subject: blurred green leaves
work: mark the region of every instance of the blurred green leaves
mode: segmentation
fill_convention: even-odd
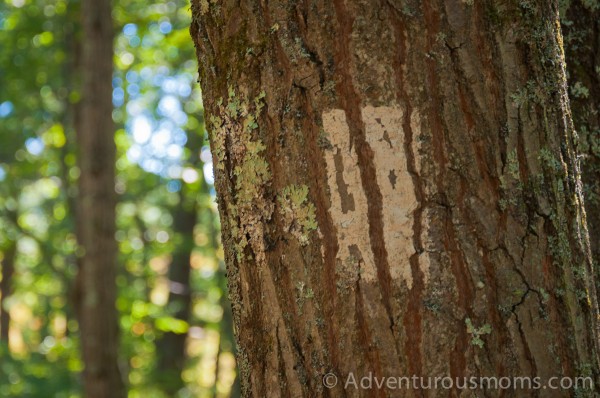
[[[117,278],[122,345],[120,362],[127,378],[130,397],[166,397],[155,376],[157,340],[166,333],[187,334],[189,359],[183,376],[187,383],[178,396],[227,396],[235,377],[231,326],[224,325],[225,281],[210,161],[199,90],[193,90],[197,76],[193,45],[188,32],[190,19],[188,2],[181,0],[152,4],[139,0],[125,0],[114,3],[115,45],[113,91],[117,175],[115,189],[119,196],[116,240],[119,245],[121,270]],[[74,217],[77,178],[74,122],[77,116],[80,47],[79,4],[77,0],[1,0],[0,5],[0,95],[0,253],[11,242],[18,242],[12,295],[3,300],[12,317],[10,347],[0,346],[0,397],[80,397],[81,390],[79,373],[83,367],[78,349],[78,329],[73,304],[73,283],[80,251],[76,242]],[[167,274],[175,247],[188,243],[193,249],[190,261],[192,309],[188,322],[175,316],[178,309],[166,304],[171,285]],[[196,205],[198,216],[193,236],[183,236],[174,229],[173,214],[178,205]]]

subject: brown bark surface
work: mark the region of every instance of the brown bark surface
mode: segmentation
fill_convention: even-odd
[[[83,0],[82,5],[83,31],[84,35],[82,66],[83,85],[80,112],[77,118],[78,158],[80,171],[77,222],[81,258],[78,279],[79,296],[78,311],[83,359],[85,368],[83,374],[84,395],[88,398],[125,397],[125,392],[118,366],[118,318],[115,305],[116,291],[117,245],[115,239],[115,209],[116,197],[114,188],[115,162],[114,130],[112,116],[113,31],[110,0]]]
[[[197,48],[201,83],[215,165],[216,184],[237,338],[243,394],[251,397],[392,396],[572,396],[574,391],[362,390],[342,387],[347,375],[382,377],[538,376],[545,380],[554,376],[598,375],[597,307],[588,236],[582,215],[580,179],[567,92],[557,4],[549,1],[379,1],[363,0],[303,1],[232,1],[194,0],[191,32]],[[322,375],[333,371],[341,382],[333,389],[323,388]]]
[[[585,205],[593,257],[595,261],[597,276],[600,258],[600,3],[577,0],[567,1],[568,7],[562,11],[561,19],[563,24],[564,44],[573,119],[578,136],[579,151],[581,155],[582,177],[584,188]]]

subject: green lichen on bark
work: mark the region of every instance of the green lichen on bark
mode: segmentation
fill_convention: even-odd
[[[213,142],[212,152],[216,160],[215,167],[219,170],[224,170],[224,163],[226,159],[225,144],[225,133],[223,129],[223,120],[219,117],[215,115],[211,115],[209,118],[209,131],[213,132],[212,136]]]
[[[226,212],[236,259],[240,261],[246,257],[244,253],[249,243],[255,256],[260,260],[264,258],[263,224],[271,218],[274,205],[265,199],[265,190],[270,181],[271,176],[268,163],[262,155],[266,147],[257,136],[258,120],[264,106],[263,99],[266,93],[262,92],[251,101],[230,87],[227,100],[220,99],[217,103],[217,113],[210,117],[211,135],[213,150],[217,163],[216,168],[217,172],[226,172],[234,181],[232,192],[225,200]]]
[[[310,231],[316,230],[318,226],[316,221],[315,212],[315,207],[313,203],[309,201],[308,196],[309,188],[305,185],[298,186],[294,185],[289,185],[284,188],[279,195],[278,200],[280,207],[280,212],[285,222],[284,231],[292,234],[299,240],[300,244],[304,246],[308,244],[310,235]]]
[[[477,329],[473,324],[470,318],[466,318],[465,322],[468,334],[472,335],[471,344],[479,347],[480,348],[484,348],[484,342],[481,338],[481,336],[489,334],[493,331],[489,324],[484,325]]]
[[[562,209],[559,207],[550,214],[550,219],[555,230],[555,234],[549,237],[550,249],[553,256],[555,265],[562,267],[568,267],[572,265],[572,251],[569,240],[569,228],[567,224],[567,218]],[[547,184],[553,192],[554,196],[560,203],[564,203],[568,200],[565,190],[565,179],[564,172],[566,165],[546,147],[539,150],[539,159],[545,171],[545,176],[547,176]]]
[[[210,9],[210,7],[218,2],[218,0],[201,0],[199,1],[200,7],[200,15],[204,15],[208,13]]]

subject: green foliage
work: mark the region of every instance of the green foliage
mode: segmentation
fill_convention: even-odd
[[[210,172],[211,158],[205,134],[199,91],[190,89],[196,84],[196,66],[193,46],[189,36],[189,4],[182,0],[153,4],[136,0],[126,0],[114,4],[115,46],[113,93],[116,147],[117,238],[121,268],[117,280],[121,335],[121,362],[131,397],[166,397],[163,387],[170,382],[169,377],[180,377],[177,370],[165,379],[156,377],[157,359],[156,341],[169,332],[188,335],[188,360],[182,375],[186,385],[176,396],[228,396],[235,375],[231,326],[223,323],[226,290],[217,214]],[[11,0],[0,3],[0,25],[5,33],[0,39],[2,50],[0,54],[0,126],[0,259],[9,244],[19,242],[12,286],[13,294],[3,301],[12,314],[10,351],[7,346],[0,347],[0,397],[76,397],[81,395],[80,374],[83,368],[79,351],[78,327],[73,306],[73,289],[79,249],[75,233],[76,186],[79,173],[76,162],[74,119],[80,97],[78,63],[80,33],[78,0]],[[168,270],[173,250],[183,244],[192,247],[190,286],[193,306],[188,320],[177,318],[178,308],[168,305],[169,284]],[[194,236],[185,236],[177,231],[173,215],[180,207],[197,209],[198,217]]]

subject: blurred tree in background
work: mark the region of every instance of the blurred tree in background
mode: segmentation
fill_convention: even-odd
[[[115,188],[118,198],[115,237],[119,246],[117,306],[121,328],[119,367],[131,397],[210,396],[230,396],[236,380],[233,339],[212,181],[212,166],[204,126],[200,93],[193,90],[197,74],[192,43],[189,37],[189,6],[184,0],[155,4],[134,0],[115,2],[113,12],[114,34],[113,115],[117,151]],[[10,0],[0,3],[1,46],[0,61],[0,255],[2,265],[0,327],[0,397],[76,397],[82,395],[80,340],[74,306],[77,296],[74,282],[82,252],[76,241],[77,186],[79,175],[75,138],[81,93],[82,33],[80,1]]]

